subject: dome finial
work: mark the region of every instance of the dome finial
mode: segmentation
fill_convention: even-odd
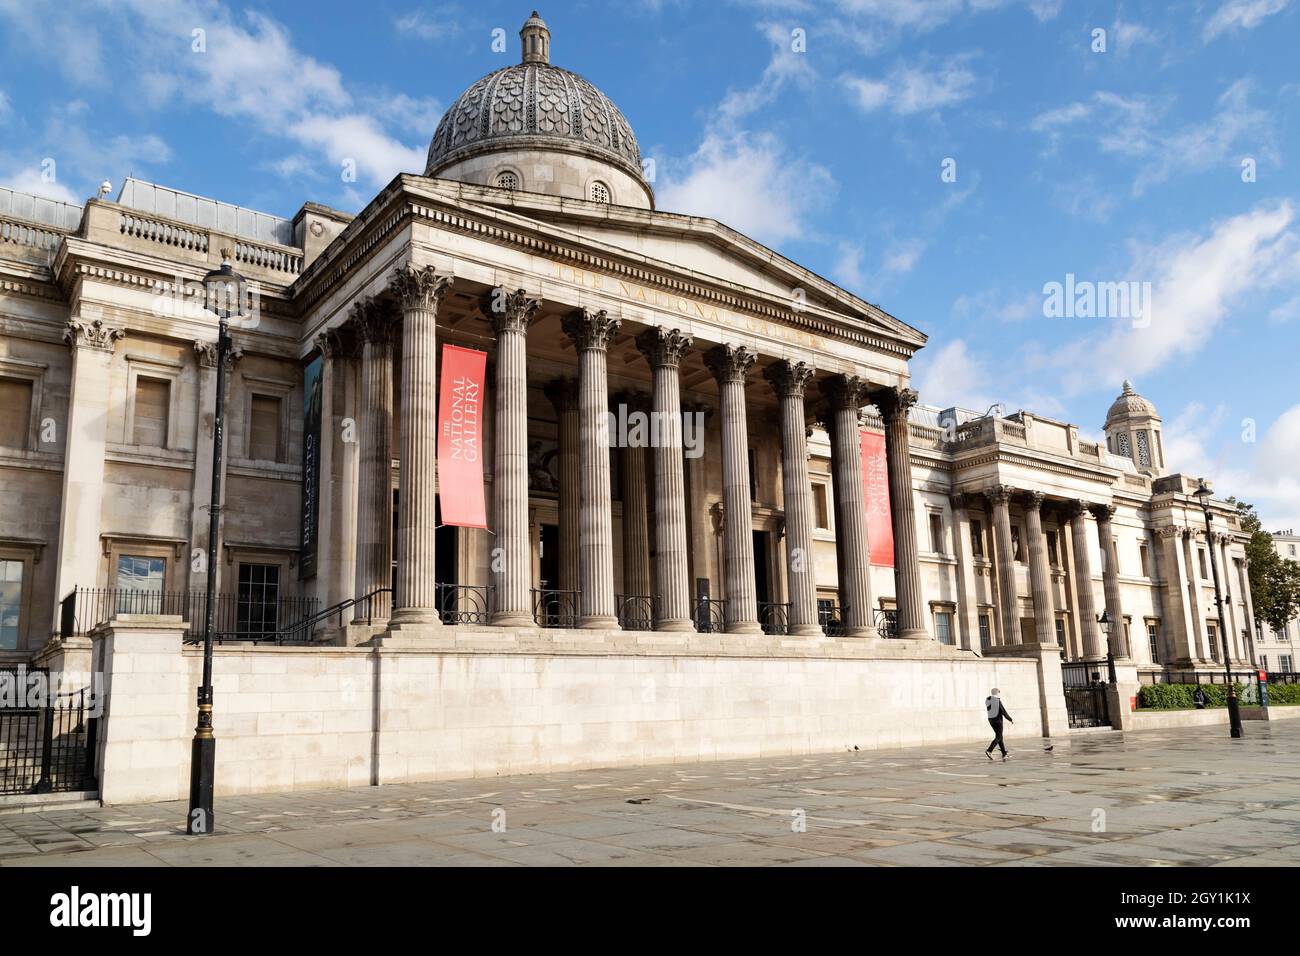
[[[1122,394],[1128,395],[1135,394],[1131,380],[1125,379],[1122,385]]]
[[[549,63],[550,31],[535,9],[521,28],[520,35],[521,39],[522,63]]]

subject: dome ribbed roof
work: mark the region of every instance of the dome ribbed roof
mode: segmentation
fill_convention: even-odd
[[[549,63],[549,32],[534,12],[521,32],[524,48],[523,62],[494,71],[469,87],[443,116],[430,144],[425,175],[434,176],[441,169],[466,156],[496,149],[527,148],[555,148],[597,153],[643,180],[639,148],[631,128],[618,106],[582,76]]]
[[[1108,423],[1118,418],[1134,415],[1147,415],[1158,417],[1155,406],[1150,402],[1135,392],[1131,382],[1126,380],[1123,384],[1122,392],[1112,404],[1107,414]]]

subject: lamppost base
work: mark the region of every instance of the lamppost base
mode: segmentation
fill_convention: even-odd
[[[1240,710],[1239,700],[1234,694],[1228,698],[1227,703],[1230,727],[1230,737],[1237,740],[1243,736],[1243,731]]]
[[[187,833],[191,835],[203,835],[213,833],[215,829],[214,810],[214,781],[216,741],[214,737],[196,737],[192,740],[192,753],[190,783],[189,810],[187,817]]]

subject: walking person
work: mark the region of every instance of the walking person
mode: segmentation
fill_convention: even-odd
[[[985,703],[988,720],[995,733],[994,739],[986,750],[986,755],[989,760],[993,760],[992,752],[995,746],[1000,749],[1003,761],[1007,760],[1008,753],[1003,740],[1003,719],[1015,723],[1001,702],[999,689],[994,688]]]

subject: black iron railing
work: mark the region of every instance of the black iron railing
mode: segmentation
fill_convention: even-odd
[[[579,619],[580,607],[580,591],[543,588],[531,590],[533,602],[533,618],[535,623],[544,628],[577,628]]]
[[[1223,684],[1227,683],[1224,671],[1184,671],[1163,669],[1139,669],[1138,676],[1140,684]],[[1249,684],[1259,679],[1255,670],[1232,671],[1232,679],[1234,683]],[[1278,680],[1279,675],[1269,673],[1268,678],[1269,683],[1286,683],[1295,681]],[[1104,674],[1105,661],[1099,664]],[[1296,679],[1298,675],[1289,675]]]
[[[463,585],[451,582],[436,583],[436,597],[439,615],[444,624],[484,625],[489,624],[493,607],[494,588],[490,586]]]
[[[697,598],[695,610],[695,625],[698,633],[724,633],[726,629],[725,616],[725,601],[719,599]]]
[[[49,671],[21,667],[0,669],[0,682],[9,685],[0,697],[0,794],[94,791],[98,788],[95,765],[99,717],[103,700],[96,700],[90,687],[62,694],[48,687]],[[28,700],[33,676],[42,689],[35,700]],[[23,692],[11,695],[9,687]]]
[[[207,603],[206,591],[197,589],[173,592],[112,588],[78,588],[64,597],[60,607],[60,633],[63,637],[84,634],[122,614],[178,616],[190,626],[185,639],[190,642],[201,640]],[[214,610],[214,641],[239,641],[289,643],[312,641],[312,628],[302,626],[319,613],[319,599],[306,596],[268,596],[243,591],[217,595]]]
[[[790,603],[764,602],[758,602],[758,619],[764,633],[768,635],[785,635],[789,634],[788,623]]]
[[[300,619],[269,638],[280,644],[314,643],[317,626],[328,621],[338,628],[350,623],[359,623],[363,620],[368,626],[381,619],[380,614],[385,607],[391,606],[392,588],[377,588],[365,595],[344,600]],[[201,621],[186,638],[187,642],[197,642],[202,639]],[[383,595],[388,595],[387,601],[380,601]],[[355,613],[345,613],[355,608]]]
[[[655,603],[650,595],[615,594],[620,626],[625,630],[649,631],[654,629],[654,607]]]
[[[844,636],[845,628],[838,603],[826,600],[818,600],[818,622],[827,636],[834,637]]]
[[[874,623],[880,638],[896,638],[898,631],[896,610],[888,609],[877,609],[874,613]]]

